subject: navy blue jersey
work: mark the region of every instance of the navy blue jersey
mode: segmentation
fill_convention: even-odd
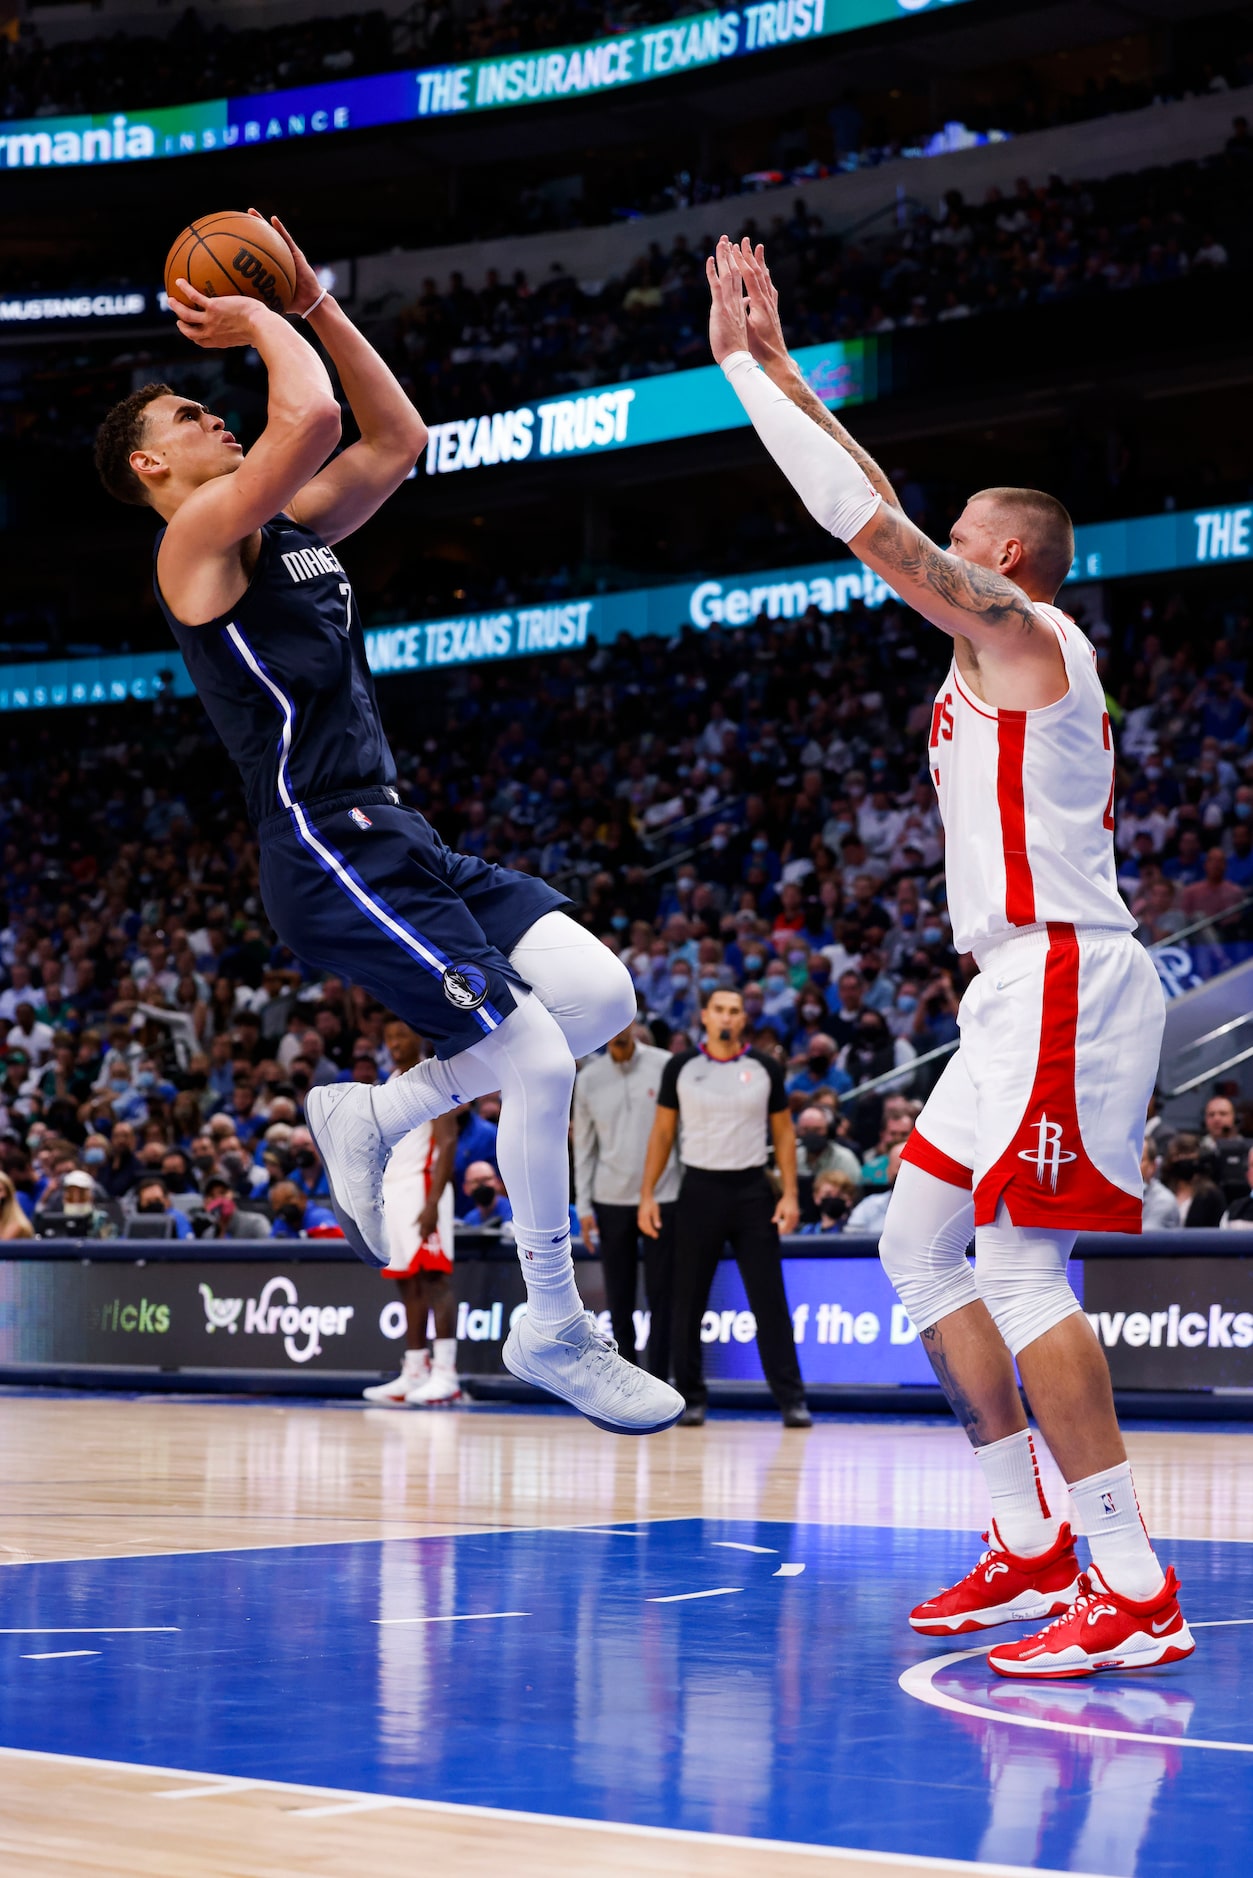
[[[381,725],[359,617],[351,587],[338,559],[313,531],[281,513],[263,526],[260,553],[247,590],[230,612],[205,625],[190,627],[173,617],[153,572],[157,598],[182,652],[195,688],[225,747],[241,772],[249,814],[254,823],[292,804],[363,786],[389,786],[395,781],[395,765]]]

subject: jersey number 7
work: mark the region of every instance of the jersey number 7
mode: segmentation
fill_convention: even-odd
[[[344,631],[347,636],[351,632],[352,614],[353,598],[351,584],[342,580],[339,584],[339,590],[345,600],[345,612]]]

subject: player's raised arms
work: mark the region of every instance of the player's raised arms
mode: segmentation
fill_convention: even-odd
[[[1051,600],[1066,570],[1044,592],[1023,541],[994,526],[992,516],[973,511],[961,519],[966,533],[954,532],[953,552],[938,547],[893,502],[891,487],[865,452],[850,450],[831,424],[821,424],[796,393],[795,372],[755,368],[774,310],[775,298],[763,258],[746,244],[738,250],[724,237],[706,268],[711,291],[711,347],[769,451],[818,523],[844,541],[910,605],[941,630],[969,643],[980,664],[1012,662],[1031,694],[1020,701],[1029,708],[1055,700],[1062,671],[1054,633],[1039,630],[1032,600]]]
[[[360,527],[411,473],[426,444],[428,432],[422,418],[382,358],[327,293],[298,245],[276,216],[271,222],[290,250],[296,271],[291,312],[305,316],[331,358],[361,437],[335,457],[286,506],[294,518],[319,534],[325,542],[335,543]]]

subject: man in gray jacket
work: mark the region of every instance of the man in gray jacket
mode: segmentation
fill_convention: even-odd
[[[643,1166],[667,1052],[638,1040],[634,1024],[610,1041],[604,1054],[585,1063],[576,1078],[573,1102],[575,1199],[583,1237],[590,1247],[598,1238],[607,1302],[621,1355],[637,1360],[634,1312],[641,1241],[637,1221]],[[678,1161],[673,1153],[655,1192],[663,1220],[658,1238],[643,1241],[646,1296],[651,1320],[646,1355],[650,1373],[666,1380],[670,1370],[670,1325],[675,1209],[679,1183]]]

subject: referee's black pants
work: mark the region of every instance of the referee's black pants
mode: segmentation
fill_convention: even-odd
[[[689,1406],[706,1403],[707,1393],[702,1371],[701,1326],[720,1256],[728,1243],[735,1258],[756,1323],[758,1350],[764,1374],[781,1411],[804,1402],[804,1393],[783,1278],[779,1240],[773,1217],[775,1198],[763,1169],[720,1171],[685,1168],[677,1204],[673,1312],[674,1380]]]
[[[647,1367],[653,1375],[667,1381],[670,1373],[673,1262],[676,1202],[661,1205],[661,1230],[655,1240],[639,1233],[637,1206],[593,1204],[600,1240],[600,1254],[607,1304],[620,1354],[633,1361],[637,1360],[634,1317],[639,1256],[642,1244],[644,1259],[645,1294],[651,1319],[646,1353]]]

